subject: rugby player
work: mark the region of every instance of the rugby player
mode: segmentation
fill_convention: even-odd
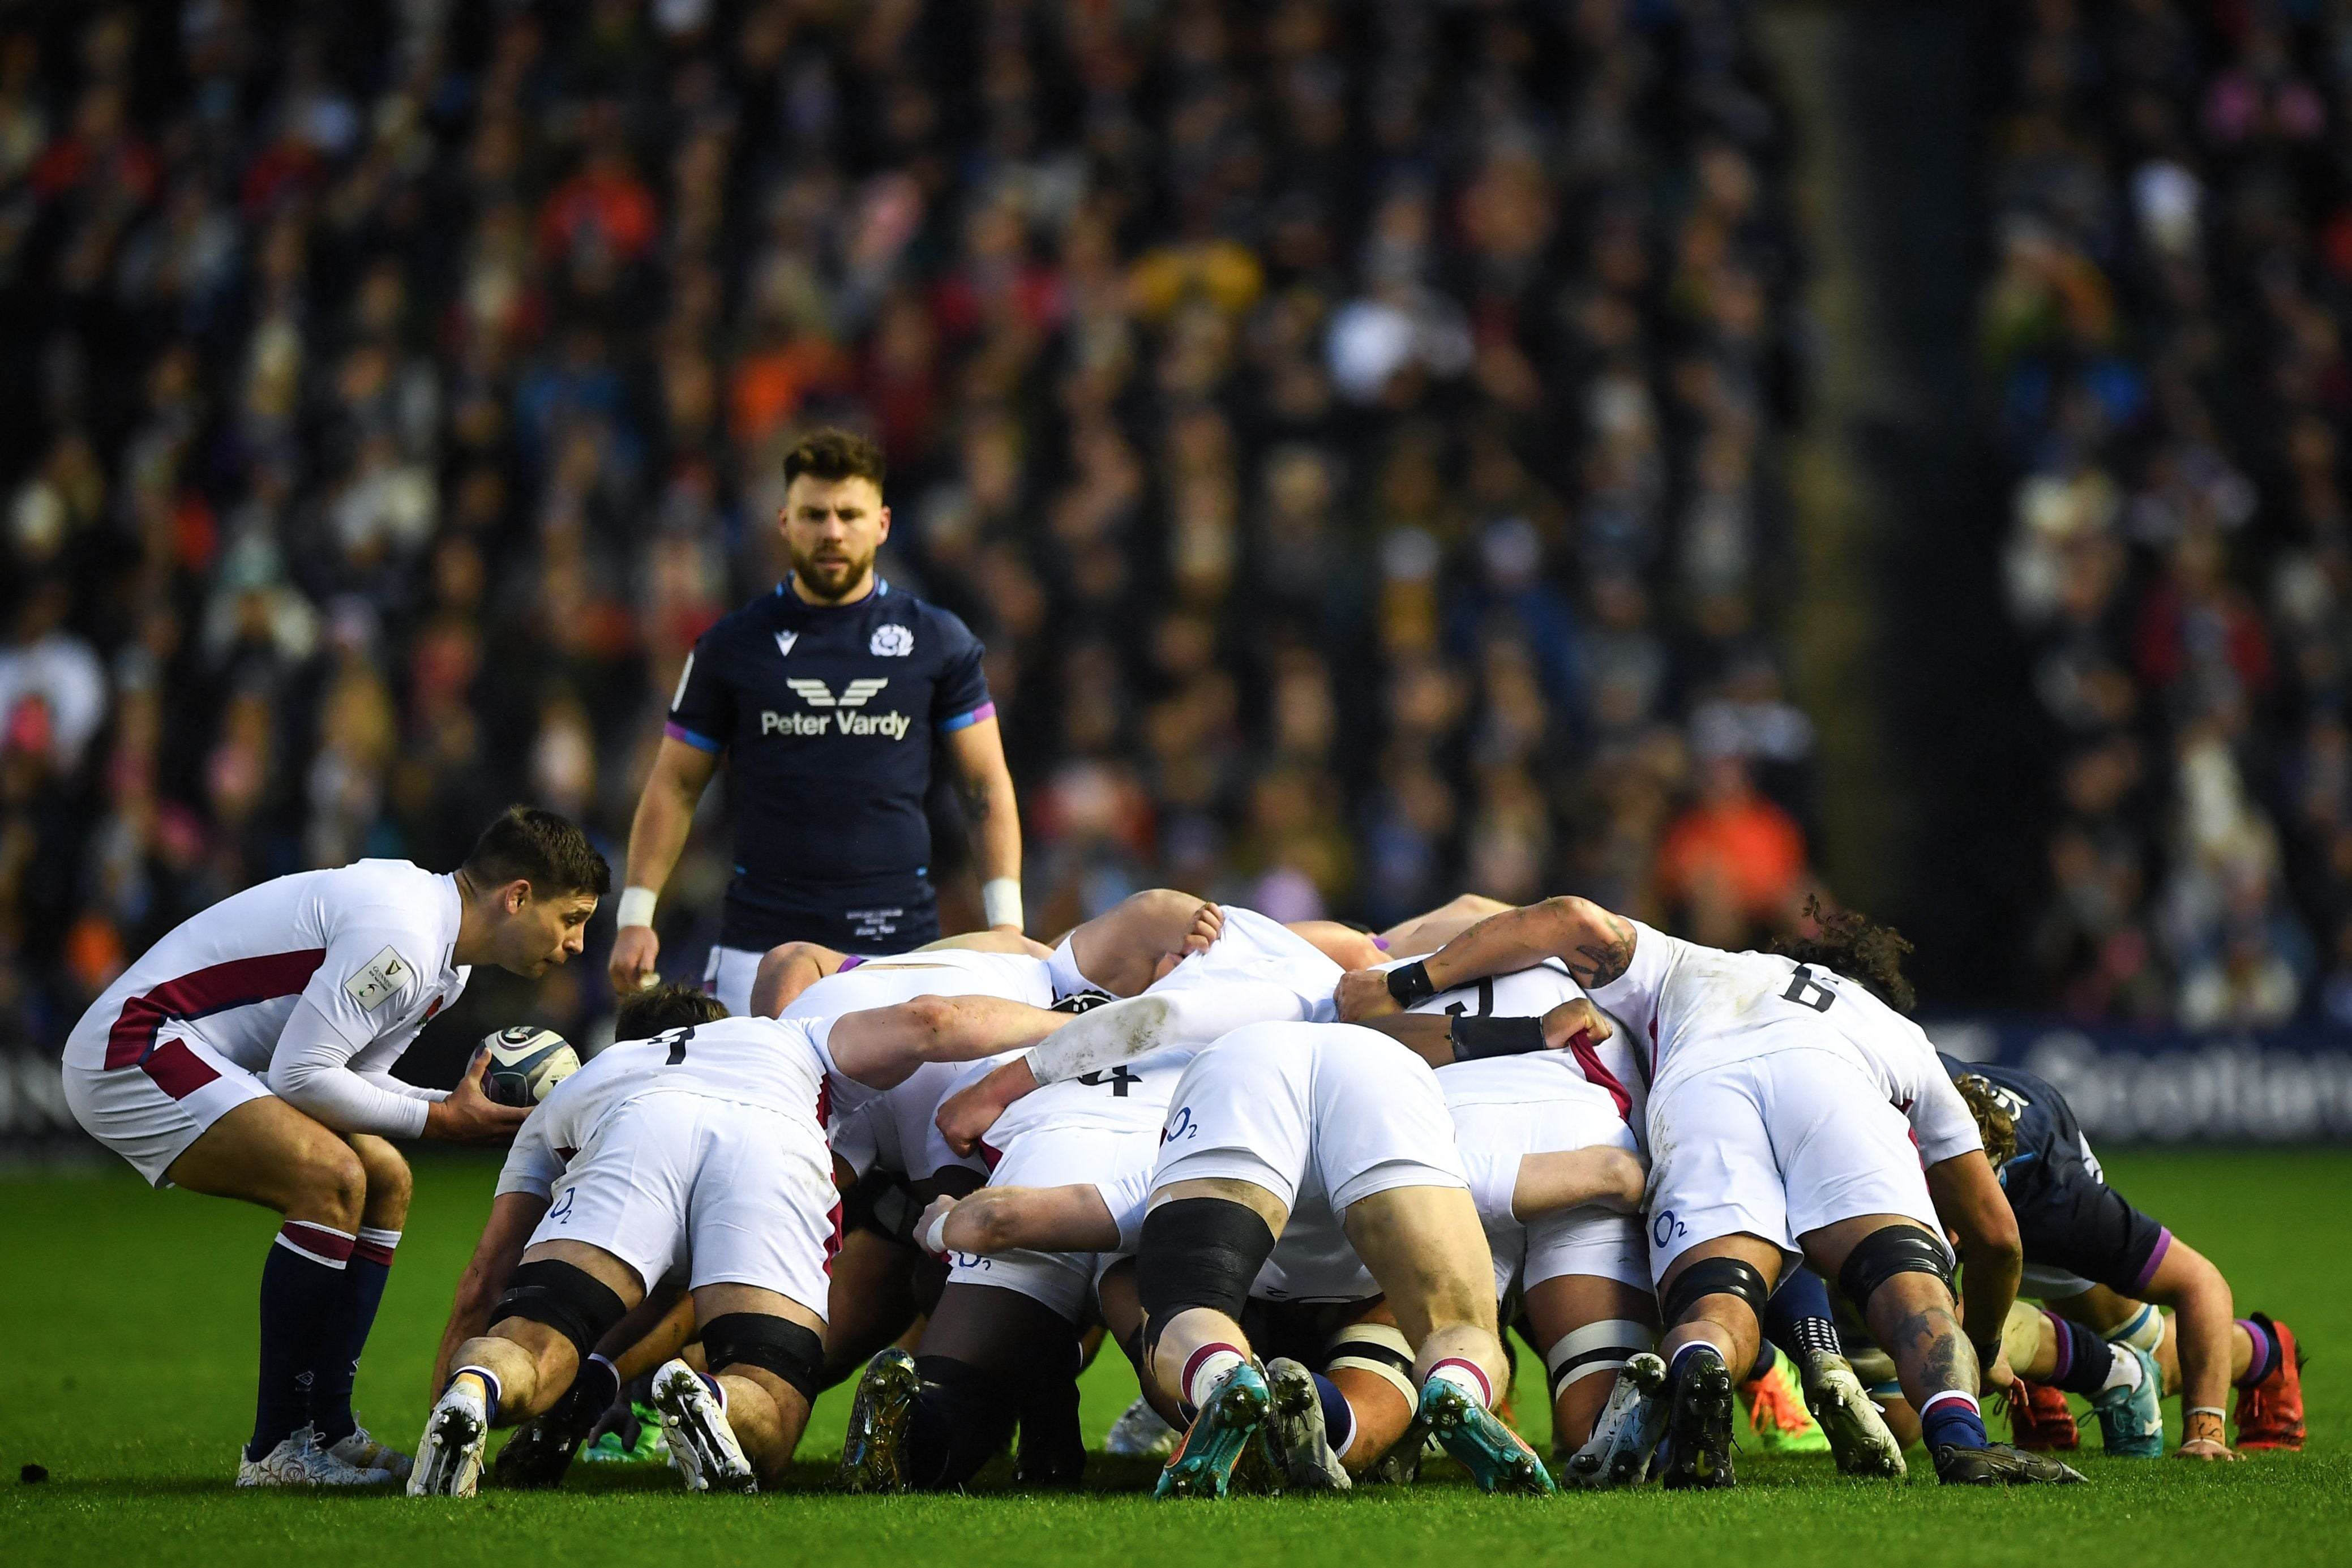
[[[399,1478],[408,1460],[361,1429],[350,1405],[356,1367],[379,1306],[410,1201],[410,1171],[389,1139],[503,1143],[524,1122],[525,1110],[492,1104],[480,1087],[488,1058],[478,1056],[454,1091],[423,1090],[390,1075],[425,1023],[457,998],[478,963],[535,977],[581,951],[583,925],[610,885],[606,863],[573,825],[548,812],[518,805],[492,822],[457,872],[432,874],[404,861],[377,860],[280,878],[227,898],[174,929],[130,966],[88,1009],[64,1047],[63,1089],[78,1121],[153,1184],[260,1204],[285,1216],[262,1270],[259,1381],[255,1427],[238,1462],[238,1486],[358,1486]]]
[[[751,991],[764,952],[793,939],[866,954],[901,952],[939,937],[926,805],[934,742],[945,752],[963,804],[989,926],[1016,932],[1023,925],[1017,808],[977,639],[955,616],[894,589],[876,574],[876,552],[890,532],[882,452],[858,437],[826,429],[803,439],[784,456],[785,499],[778,521],[792,569],[777,588],[720,620],[698,641],[678,680],[664,736],[633,821],[610,977],[622,995],[652,979],[660,944],[651,925],[656,900],[686,842],[694,812],[723,754],[732,757],[736,856],[719,942],[709,957],[704,981],[738,1016],[751,1012]]]
[[[1898,938],[1850,914],[1823,917],[1822,936],[1790,954],[1727,953],[1675,939],[1577,898],[1558,898],[1488,918],[1416,963],[1348,974],[1337,994],[1342,1018],[1381,1017],[1446,988],[1559,958],[1592,999],[1650,1042],[1651,1264],[1668,1328],[1660,1353],[1629,1360],[1594,1442],[1570,1464],[1616,1482],[1639,1479],[1662,1435],[1668,1487],[1729,1486],[1733,1369],[1754,1365],[1774,1279],[1806,1258],[1842,1287],[1892,1351],[1941,1479],[1949,1484],[2080,1479],[2057,1461],[1989,1442],[1978,1404],[1979,1387],[2006,1386],[2000,1337],[2022,1264],[2016,1223],[1982,1159],[1977,1127],[1919,1030],[1888,1003],[1908,1005]],[[1967,1269],[1965,1316],[1955,1302],[1946,1224],[1958,1234]]]
[[[541,1412],[571,1386],[582,1363],[673,1264],[686,1267],[709,1375],[674,1359],[654,1373],[653,1397],[688,1489],[751,1490],[787,1463],[819,1384],[830,1254],[839,1214],[825,1131],[837,1113],[856,1109],[931,1061],[971,1060],[1036,1043],[1071,1016],[986,995],[924,998],[826,1020],[730,1019],[713,997],[678,984],[638,993],[623,1005],[617,1043],[564,1081],[537,1110],[509,1157],[469,1277],[507,1287],[482,1331],[460,1343],[447,1384],[428,1417],[411,1495],[471,1495],[488,1430]]]
[[[2186,1411],[2178,1457],[2218,1461],[2234,1458],[2223,1426],[2224,1388],[2235,1384],[2240,1447],[2300,1448],[2305,1436],[2297,1348],[2291,1328],[2261,1313],[2237,1319],[2230,1283],[2209,1259],[2107,1185],[2101,1167],[2063,1096],[2044,1079],[2017,1068],[1967,1062],[1941,1058],[1973,1113],[2019,1227],[2024,1250],[2023,1293],[2042,1302],[2013,1307],[2004,1340],[2020,1384],[2010,1392],[2010,1415],[2020,1447],[2072,1448],[2077,1438],[2063,1390],[2090,1399],[2108,1453],[2151,1458],[2163,1450],[2159,1397],[2179,1392]]]

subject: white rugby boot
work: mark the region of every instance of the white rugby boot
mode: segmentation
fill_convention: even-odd
[[[474,1496],[479,1479],[489,1420],[487,1400],[471,1377],[455,1379],[431,1410],[407,1483],[408,1496]]]
[[[362,1425],[325,1450],[328,1454],[360,1470],[383,1469],[394,1480],[404,1481],[412,1472],[413,1463],[409,1457],[375,1439]]]
[[[359,1488],[383,1484],[395,1479],[385,1468],[356,1466],[317,1445],[315,1428],[307,1425],[289,1435],[259,1460],[246,1458],[241,1449],[236,1484],[238,1488],[267,1487]]]
[[[1666,1424],[1672,1402],[1667,1395],[1667,1373],[1664,1361],[1653,1352],[1635,1354],[1625,1363],[1588,1442],[1570,1458],[1559,1479],[1563,1486],[1602,1490],[1639,1483],[1643,1479]]]
[[[1843,1358],[1824,1355],[1814,1358],[1803,1388],[1806,1403],[1829,1440],[1841,1474],[1903,1479],[1908,1468],[1900,1446],[1849,1363]]]
[[[1141,1458],[1163,1458],[1172,1452],[1180,1433],[1159,1415],[1148,1401],[1139,1395],[1120,1415],[1109,1429],[1104,1443],[1105,1453],[1118,1456]]]
[[[719,1490],[751,1493],[758,1490],[756,1476],[727,1421],[719,1397],[704,1379],[682,1360],[673,1359],[658,1368],[652,1382],[652,1398],[667,1436],[672,1458],[690,1491]]]

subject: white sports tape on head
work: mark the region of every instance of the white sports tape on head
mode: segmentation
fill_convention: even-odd
[[[1398,1329],[1386,1324],[1360,1323],[1341,1328],[1333,1337],[1328,1370],[1333,1374],[1346,1368],[1369,1372],[1389,1383],[1412,1406],[1418,1406],[1419,1394],[1410,1376],[1414,1356],[1409,1342]]]
[[[1657,1331],[1637,1321],[1627,1320],[1609,1320],[1588,1324],[1563,1336],[1546,1355],[1546,1367],[1555,1393],[1591,1373],[1619,1371],[1632,1355],[1651,1350],[1654,1342]]]
[[[2154,1355],[2160,1345],[2163,1333],[2163,1316],[2154,1305],[2143,1303],[2137,1313],[2123,1325],[2105,1336],[2111,1342],[2127,1344]]]

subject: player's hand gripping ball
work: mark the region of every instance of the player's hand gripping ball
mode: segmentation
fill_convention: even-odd
[[[480,1044],[490,1058],[483,1080],[486,1096],[498,1104],[521,1107],[536,1105],[582,1064],[572,1047],[554,1031],[520,1024],[503,1028],[485,1037]]]

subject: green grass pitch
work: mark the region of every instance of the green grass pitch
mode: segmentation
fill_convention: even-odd
[[[1145,1472],[1097,1457],[1083,1497],[1031,1497],[984,1481],[969,1496],[856,1500],[825,1493],[848,1400],[836,1389],[818,1405],[794,1490],[751,1498],[686,1498],[667,1470],[582,1473],[558,1495],[486,1495],[471,1503],[233,1491],[233,1449],[249,1424],[257,1278],[273,1223],[263,1212],[176,1193],[148,1193],[126,1171],[0,1180],[0,1563],[762,1563],[990,1568],[1087,1562],[1148,1567],[1261,1562],[1345,1564],[1724,1563],[2086,1564],[2346,1563],[2352,1551],[2352,1152],[2120,1154],[2107,1163],[2121,1188],[2221,1263],[2248,1308],[2284,1316],[2309,1345],[2310,1448],[2228,1467],[2102,1461],[2090,1428],[2089,1488],[2011,1494],[1943,1494],[1917,1462],[1906,1487],[1844,1482],[1823,1458],[1739,1458],[1740,1487],[1728,1494],[1486,1499],[1445,1464],[1413,1489],[1368,1489],[1349,1496],[1164,1506],[1123,1491]],[[426,1407],[429,1362],[452,1286],[488,1202],[491,1167],[477,1161],[429,1162],[359,1387],[361,1412],[390,1441],[411,1447]],[[1088,1374],[1085,1419],[1096,1439],[1133,1393],[1132,1376],[1114,1351]],[[1539,1448],[1547,1440],[1537,1382],[1527,1377],[1518,1395]],[[33,1462],[49,1469],[46,1485],[14,1481]]]

